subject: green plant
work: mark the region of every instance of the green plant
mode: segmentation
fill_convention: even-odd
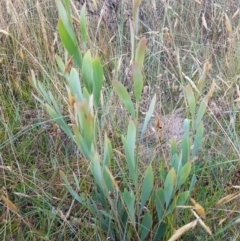
[[[194,175],[190,178],[191,168],[202,141],[203,135],[203,127],[202,118],[207,107],[208,95],[203,99],[195,116],[197,101],[191,86],[186,86],[186,95],[192,119],[184,121],[184,135],[182,139],[180,150],[176,141],[172,140],[170,150],[169,161],[166,167],[160,166],[159,171],[156,175],[151,163],[147,165],[143,178],[139,166],[139,143],[144,134],[155,107],[156,95],[153,97],[140,134],[138,133],[139,119],[139,107],[143,85],[143,65],[147,41],[143,36],[136,47],[135,36],[137,34],[138,10],[141,1],[133,1],[133,23],[130,23],[132,52],[131,67],[135,104],[125,86],[117,80],[113,80],[113,87],[125,108],[130,113],[130,118],[126,136],[122,135],[122,142],[124,153],[122,161],[127,163],[124,168],[117,171],[121,173],[121,188],[115,177],[113,166],[118,157],[113,151],[111,140],[107,136],[103,129],[103,114],[101,110],[101,100],[103,80],[103,67],[98,56],[93,58],[89,50],[82,56],[71,20],[70,6],[69,1],[56,0],[59,16],[58,27],[60,38],[70,57],[70,62],[72,58],[80,72],[76,68],[72,68],[68,74],[69,61],[66,65],[60,57],[56,55],[56,60],[60,70],[66,81],[66,87],[68,95],[68,108],[71,124],[68,124],[59,106],[52,93],[45,90],[42,84],[35,79],[35,74],[32,70],[32,79],[34,87],[42,98],[36,97],[45,107],[51,117],[71,139],[78,147],[84,157],[88,161],[94,182],[91,193],[80,192],[82,180],[78,180],[77,176],[74,172],[74,182],[80,193],[76,192],[71,186],[65,173],[60,171],[61,177],[72,196],[91,213],[92,221],[106,236],[119,240],[167,240],[173,233],[178,215],[178,207],[186,204],[190,197],[190,193],[195,185],[196,179]],[[87,45],[87,32],[85,10],[85,5],[81,11],[79,22],[84,51]]]

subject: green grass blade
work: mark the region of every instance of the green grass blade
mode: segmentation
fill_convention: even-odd
[[[75,192],[68,181],[66,176],[63,171],[59,170],[59,173],[61,178],[66,185],[66,186],[68,190],[75,200],[76,200],[80,203],[84,205],[85,205],[83,201],[79,195]]]

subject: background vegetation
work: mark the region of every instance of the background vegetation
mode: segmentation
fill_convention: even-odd
[[[104,234],[94,225],[91,216],[70,194],[59,174],[63,171],[72,185],[74,181],[73,170],[81,182],[81,189],[90,194],[94,183],[89,171],[89,165],[69,138],[49,116],[43,107],[35,98],[38,94],[32,84],[31,70],[47,90],[51,90],[66,117],[68,116],[65,81],[56,63],[55,54],[60,55],[66,64],[69,59],[59,39],[57,28],[58,13],[54,1],[8,0],[0,2],[0,46],[0,176],[1,196],[0,237],[6,240],[106,240]],[[240,98],[239,84],[240,68],[240,9],[239,2],[218,0],[206,1],[156,1],[147,2],[143,0],[140,10],[140,26],[138,38],[147,37],[147,46],[144,64],[144,84],[146,92],[140,106],[145,113],[155,92],[157,97],[155,115],[162,120],[175,109],[182,108],[184,117],[190,117],[190,111],[186,105],[184,95],[185,87],[190,84],[200,100],[208,93],[214,83],[215,87],[210,99],[207,114],[204,118],[205,131],[202,146],[191,172],[197,176],[197,182],[191,195],[205,210],[204,223],[211,229],[212,237],[200,225],[182,235],[181,240],[239,240],[239,179],[240,175],[239,158],[239,142],[240,118],[238,110]],[[131,48],[128,16],[131,16],[131,5],[123,1],[117,5],[100,1],[89,1],[87,5],[88,40],[86,48],[91,50],[93,56],[98,55],[103,65],[104,76],[103,93],[104,105],[103,112],[106,117],[105,129],[112,143],[114,151],[121,153],[121,135],[126,133],[128,122],[128,114],[123,111],[119,100],[112,87],[112,81],[116,78],[126,86],[131,93],[132,87],[129,75],[129,65],[131,57]],[[168,144],[166,139],[166,144],[156,140],[150,150],[152,162],[164,163],[169,161],[165,150]],[[195,219],[192,213],[182,209],[172,229],[176,230]],[[81,1],[71,1],[74,26],[80,43],[81,35],[77,30]],[[144,174],[149,144],[145,144],[139,147],[143,153],[140,165]]]

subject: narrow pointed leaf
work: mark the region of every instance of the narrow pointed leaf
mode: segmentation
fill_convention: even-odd
[[[181,192],[178,197],[177,202],[176,206],[177,204],[177,206],[181,206],[185,205],[188,200],[190,196],[190,192],[188,191],[184,191],[186,192]]]
[[[128,126],[127,139],[127,145],[129,153],[134,170],[135,168],[135,150],[136,134],[136,128],[134,123],[132,122],[134,121],[130,121]]]
[[[174,154],[171,158],[170,165],[171,163],[171,168],[172,166],[175,170],[177,174],[178,173],[182,166],[181,160],[180,159],[178,155],[176,154]]]
[[[150,106],[145,118],[141,133],[141,138],[142,138],[145,132],[150,119],[151,119],[152,116],[155,108],[156,99],[156,95],[155,93],[151,102]]]
[[[135,185],[136,183],[135,179],[135,174],[134,165],[132,161],[131,162],[131,157],[130,152],[129,152],[126,138],[123,136],[122,135],[122,140],[125,154],[128,168],[129,172],[130,179],[131,177],[134,183]]]
[[[147,41],[146,37],[143,37],[140,41],[137,47],[135,57],[135,61],[137,62],[140,69],[141,71],[143,67],[144,56],[145,58],[146,45]]]
[[[171,143],[170,152],[172,158],[173,156],[174,155],[178,153],[178,148],[177,143],[175,139],[173,139],[172,138]]]
[[[194,156],[196,155],[198,151],[202,141],[204,130],[203,122],[201,122],[198,127],[197,130],[196,134],[194,138],[194,146],[192,154]]]
[[[186,94],[188,103],[190,110],[190,112],[192,116],[192,118],[194,118],[196,107],[195,97],[192,89],[190,85],[187,85],[186,88]]]
[[[197,181],[197,179],[195,173],[192,177],[189,189],[189,191],[190,193],[193,189]]]
[[[82,71],[83,81],[86,88],[89,94],[92,94],[93,90],[93,70],[92,61],[91,52],[89,51],[84,55],[83,60],[82,67]]]
[[[129,94],[124,86],[118,81],[113,80],[115,81],[113,81],[113,86],[115,91],[118,95],[120,99],[124,105],[127,110],[128,110],[134,120],[135,118],[135,112],[133,104]]]
[[[81,85],[78,72],[77,71],[75,68],[72,68],[71,70],[69,79],[68,84],[69,87],[72,95],[76,98],[77,101],[81,103],[83,98],[82,89],[81,90]]]
[[[60,57],[61,56],[55,55],[55,58],[58,66],[62,74],[63,74],[65,70],[65,66],[64,63]]]
[[[195,123],[195,128],[196,130],[199,125],[202,119],[207,107],[209,98],[208,96],[205,96],[202,101],[198,110]]]
[[[139,100],[140,100],[143,87],[143,78],[140,67],[138,66],[137,62],[133,62],[132,67],[133,80],[134,86],[134,94],[137,102],[139,102]]]
[[[101,64],[99,58],[96,57],[92,62],[93,72],[93,85],[94,103],[96,108],[98,106],[101,95],[102,86],[103,80],[103,69]]]
[[[67,179],[66,175],[60,170],[59,173],[61,178],[65,184],[68,190],[75,200],[77,200],[79,203],[84,204],[83,200],[82,199],[73,189]]]
[[[181,147],[182,151],[182,165],[185,165],[189,160],[189,139],[184,135],[182,139]]]
[[[78,67],[81,68],[82,64],[82,57],[79,49],[76,42],[72,40],[72,39],[63,23],[61,19],[59,19],[58,24],[59,36],[60,34],[61,41],[64,46],[68,52],[70,56],[73,56],[73,58]]]
[[[152,167],[153,166],[149,165],[146,171],[143,182],[141,196],[141,204],[140,213],[142,212],[143,208],[147,202],[152,192],[153,188],[153,181],[154,179]]]
[[[102,171],[100,163],[99,157],[97,153],[96,152],[92,161],[91,160],[91,164],[90,168],[92,173],[94,177],[94,179],[96,183],[101,189],[101,190],[105,195],[106,193],[105,185],[102,173]]]
[[[107,136],[106,132],[105,134],[104,143],[104,153],[103,164],[107,166],[111,165],[110,164],[113,152],[111,143]]]
[[[154,198],[154,202],[156,206],[158,216],[158,220],[160,221],[164,218],[163,217],[165,206],[165,202],[164,189],[162,188],[158,188],[156,192],[155,193]]]
[[[175,184],[176,180],[176,173],[174,168],[172,168],[167,175],[167,176],[164,183],[164,195],[167,208],[169,204],[173,194]]]
[[[83,43],[84,49],[86,49],[87,39],[87,34],[86,19],[86,2],[85,2],[81,9],[80,18],[80,27],[81,35],[81,39]]]
[[[128,212],[129,215],[134,226],[135,226],[135,212],[134,208],[135,204],[135,196],[132,191],[130,192],[126,189],[124,189],[124,191],[122,195],[122,197],[126,205]]]
[[[140,228],[140,237],[141,241],[147,240],[146,239],[146,238],[148,235],[151,229],[152,224],[153,220],[152,221],[152,216],[149,211],[144,215]]]
[[[181,169],[178,174],[177,177],[176,190],[178,190],[185,182],[189,176],[191,169],[191,163],[189,162],[187,162]]]
[[[50,105],[46,104],[45,105],[47,110],[49,114],[52,118],[60,127],[67,135],[69,137],[73,140],[74,140],[74,137],[71,130],[64,120],[63,121],[63,116],[59,115]]]
[[[77,42],[74,32],[73,27],[71,22],[70,7],[67,3],[65,4],[66,8],[65,10],[65,8],[61,1],[62,0],[55,0],[59,15],[59,17],[67,32],[72,41],[76,44]],[[69,2],[68,0],[67,2]]]

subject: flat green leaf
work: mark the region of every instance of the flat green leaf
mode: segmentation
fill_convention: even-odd
[[[178,199],[174,196],[172,201],[169,206],[166,213],[166,216],[168,216],[173,213],[176,207],[177,200]]]
[[[89,94],[92,94],[93,90],[93,70],[92,61],[91,52],[89,51],[87,51],[83,58],[82,68],[82,72],[83,80],[85,86]]]
[[[44,99],[45,102],[46,100],[48,104],[51,104],[51,100],[49,95],[46,91],[42,84],[40,82],[36,82],[36,87],[37,91],[41,94]]]
[[[154,230],[154,234],[155,232],[154,236],[153,241],[158,241],[162,240],[162,237],[164,237],[167,230],[168,226],[166,223],[162,222],[161,224],[157,226],[156,230]]]
[[[130,120],[128,127],[127,136],[127,145],[129,153],[131,159],[129,160],[131,161],[134,168],[135,170],[135,151],[136,135],[136,128],[134,122]]]
[[[69,137],[73,140],[74,140],[74,137],[70,128],[66,123],[63,118],[63,116],[58,114],[50,105],[46,104],[45,105],[46,109],[49,114],[52,118],[60,127],[67,135]]]
[[[130,18],[129,20],[130,28],[130,32],[131,46],[131,59],[130,63],[132,63],[134,59],[135,44],[134,38],[135,39],[133,24]]]
[[[189,119],[185,119],[183,125],[184,130],[184,134],[187,138],[188,139],[189,139],[190,127],[190,120]]]
[[[73,130],[75,139],[75,143],[76,143],[79,149],[86,159],[89,160],[91,159],[91,150],[89,150],[83,138],[83,137],[80,133],[80,131],[77,126],[73,126]]]
[[[146,37],[145,37],[141,38],[141,39],[136,49],[135,57],[135,61],[137,62],[140,69],[141,71],[143,67],[143,63],[145,55],[146,45],[147,41]]]
[[[135,165],[132,161],[132,159],[130,153],[128,149],[127,140],[124,136],[122,136],[122,140],[124,148],[127,164],[129,170],[129,174],[130,178],[132,178],[133,181],[136,186],[136,180],[135,169]]]
[[[108,167],[104,165],[102,168],[103,170],[103,176],[104,182],[106,185],[108,192],[112,192],[114,187],[114,179],[112,174]]]
[[[137,62],[133,62],[132,67],[133,80],[134,86],[134,94],[137,102],[139,102],[139,100],[140,100],[143,87],[143,78],[140,67],[138,66]]]
[[[108,166],[110,165],[112,156],[113,154],[112,146],[110,140],[108,138],[106,133],[105,132],[104,145],[104,152],[103,165]]]
[[[73,43],[77,44],[76,36],[75,36],[71,20],[70,8],[69,3],[65,3],[66,9],[65,9],[64,5],[63,5],[61,0],[55,0],[59,15],[59,17],[67,32],[69,36],[73,42]],[[68,1],[67,1],[65,2],[70,2]]]
[[[106,195],[107,191],[106,193],[106,187],[105,189],[106,186],[103,178],[102,171],[100,163],[99,157],[97,153],[96,152],[91,162],[90,167],[92,174],[93,174],[94,180],[96,183],[100,188],[102,192]]]
[[[80,24],[81,40],[82,40],[84,49],[86,49],[87,39],[87,33],[86,18],[86,2],[85,2],[81,9],[80,18]]]
[[[176,206],[177,205],[178,206],[182,206],[186,204],[190,196],[190,192],[188,191],[184,191],[186,192],[181,192],[178,197],[177,202]]]
[[[134,31],[134,35],[137,35],[139,22],[139,7],[141,3],[141,0],[137,0],[133,1],[133,21]]]
[[[65,67],[64,63],[60,57],[61,56],[55,55],[55,58],[58,66],[62,74],[65,72]]]
[[[164,183],[164,195],[167,208],[171,200],[173,193],[176,180],[176,173],[174,168],[171,168],[171,169],[168,173]]]
[[[133,225],[135,226],[135,208],[134,210],[135,202],[135,196],[132,191],[130,192],[126,189],[125,188],[123,194],[122,192],[122,197],[126,205],[128,212],[129,216],[131,219]]]
[[[140,213],[141,213],[151,194],[153,189],[153,185],[154,177],[152,167],[153,166],[149,165],[146,171],[143,181],[141,196],[141,204]]]
[[[198,126],[196,134],[194,138],[194,147],[192,153],[192,154],[194,157],[197,153],[202,142],[202,141],[204,130],[203,122],[200,122],[199,126]]]
[[[175,139],[172,139],[171,142],[170,153],[170,157],[172,157],[176,154],[178,153],[178,147],[177,143]]]
[[[127,110],[128,110],[134,120],[135,118],[135,112],[134,107],[129,94],[124,86],[118,81],[113,80],[113,86],[115,91],[118,95],[120,99],[124,105]]]
[[[189,139],[184,135],[182,139],[181,147],[182,151],[182,165],[185,165],[189,160]]]
[[[70,16],[71,12],[70,5],[70,1],[68,0],[63,0],[64,5],[66,9],[68,16]]]
[[[208,103],[209,97],[207,96],[205,96],[202,100],[199,108],[197,112],[197,114],[195,124],[195,128],[196,130],[202,120],[204,114],[208,105]]]
[[[140,237],[141,241],[144,241],[147,237],[151,229],[152,224],[153,220],[152,221],[152,216],[149,211],[145,213],[140,227],[139,234],[140,232]]]
[[[72,40],[72,39],[63,23],[61,19],[59,19],[58,22],[58,27],[59,33],[61,40],[62,43],[68,52],[70,56],[73,56],[73,58],[78,67],[81,68],[82,64],[82,57],[79,49],[76,42]]]
[[[154,94],[154,95],[151,102],[149,109],[147,112],[144,122],[143,127],[141,133],[141,138],[142,138],[145,132],[150,119],[152,116],[155,108],[156,98],[156,94]]]
[[[92,146],[94,138],[94,118],[88,109],[88,104],[85,99],[84,99],[81,104],[77,103],[75,105],[75,118],[77,121],[77,126],[78,126],[85,143],[89,151],[92,149]]]
[[[95,57],[92,62],[93,72],[93,86],[94,102],[96,108],[99,104],[100,99],[101,95],[102,86],[103,80],[103,68],[100,62],[99,58]]]
[[[82,199],[73,189],[68,181],[66,176],[63,171],[59,170],[59,173],[61,178],[65,184],[68,190],[75,200],[76,200],[80,203],[84,205],[85,205]]]
[[[178,174],[177,177],[176,190],[177,190],[184,184],[188,177],[190,173],[191,169],[191,162],[187,162],[181,169]]]
[[[74,96],[78,102],[82,102],[83,98],[82,89],[81,90],[81,85],[78,72],[77,71],[75,68],[72,68],[70,73],[69,82],[68,80],[68,85],[70,89],[72,96]]]
[[[189,190],[190,193],[193,189],[197,181],[196,175],[194,174],[193,174],[190,185]]]
[[[186,94],[188,103],[190,110],[191,116],[192,114],[192,119],[193,119],[195,115],[196,105],[194,93],[190,85],[187,85],[186,88]]]
[[[55,110],[58,114],[60,116],[62,116],[60,109],[55,99],[50,91],[49,92],[49,97]]]
[[[165,202],[164,189],[162,188],[158,188],[155,193],[154,198],[154,203],[155,203],[158,216],[158,220],[160,221],[163,220],[164,209],[165,207]]]
[[[170,165],[171,163],[171,168],[172,166],[175,170],[177,174],[178,173],[182,166],[181,160],[180,159],[178,155],[176,154],[174,154],[171,158]]]

